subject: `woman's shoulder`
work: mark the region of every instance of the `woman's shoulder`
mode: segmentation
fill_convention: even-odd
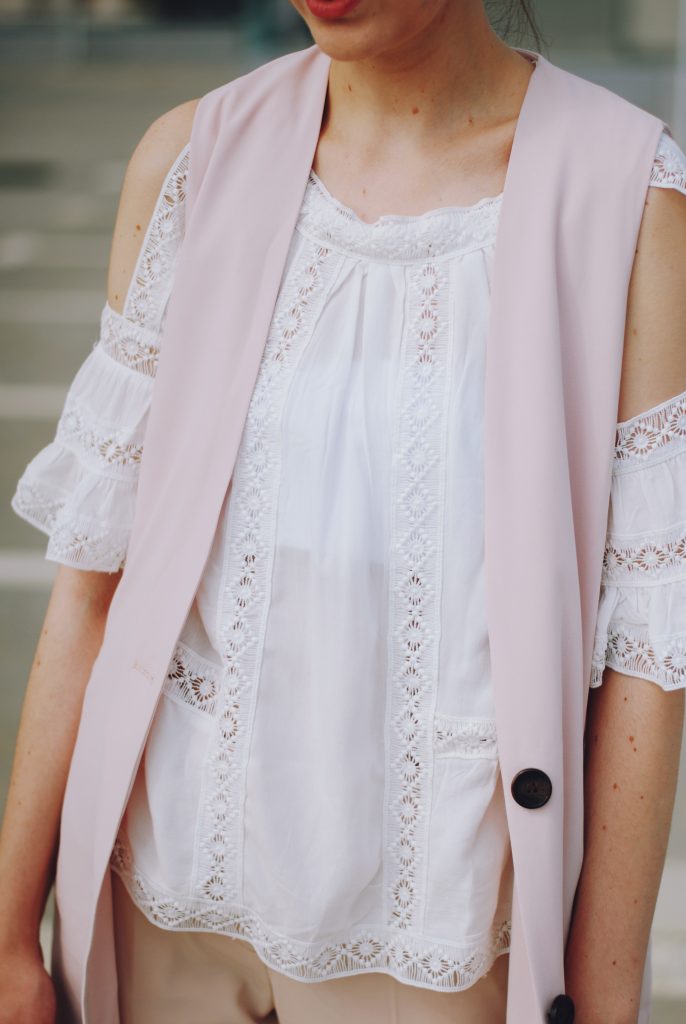
[[[153,121],[140,138],[129,159],[121,191],[111,246],[107,290],[108,304],[118,312],[122,310],[137,261],[155,211],[164,203],[167,186],[176,179],[176,193],[183,186],[194,116],[200,99],[191,99],[169,110]]]

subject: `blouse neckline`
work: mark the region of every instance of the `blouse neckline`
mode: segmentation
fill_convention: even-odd
[[[326,247],[360,259],[383,262],[409,263],[453,257],[494,244],[500,207],[503,193],[481,199],[472,205],[439,207],[416,215],[384,214],[372,222],[364,221],[350,208],[335,198],[311,168],[307,181],[303,201],[296,226],[299,232]]]

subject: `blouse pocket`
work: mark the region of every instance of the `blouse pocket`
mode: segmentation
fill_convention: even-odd
[[[433,725],[433,777],[428,844],[428,855],[431,867],[428,876],[426,932],[454,946],[456,960],[463,959],[463,979],[475,980],[485,963],[507,948],[511,902],[509,840],[500,774],[495,719],[446,715],[436,712]]]
[[[113,852],[111,864],[136,891],[138,899],[152,918],[164,922],[164,894],[171,892],[187,898],[192,895],[198,849],[204,770],[218,708],[221,680],[221,666],[202,657],[184,643],[177,641],[171,657],[159,701]]]

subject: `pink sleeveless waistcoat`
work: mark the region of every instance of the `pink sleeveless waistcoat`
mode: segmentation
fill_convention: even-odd
[[[665,122],[602,87],[570,73],[538,54],[520,113],[507,173],[495,252],[486,364],[484,434],[486,599],[499,750],[515,874],[507,1024],[543,1024],[553,999],[564,991],[564,950],[583,853],[583,733],[606,528],[629,279],[654,153]],[[235,460],[291,237],[317,143],[331,60],[316,46],[283,56],[205,95],[198,106],[192,130],[187,221],[168,309],[141,467],[135,517],[125,568],[109,612],[105,635],[89,680],[63,808],[56,890],[55,971],[77,1022],[118,1024],[108,863],[113,842],[131,788],[175,643],[201,577]],[[524,768],[546,772],[553,792],[543,807],[525,808],[510,793],[511,780]],[[597,176],[593,155],[601,151],[608,174]]]

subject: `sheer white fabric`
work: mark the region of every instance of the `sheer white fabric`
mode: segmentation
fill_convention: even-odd
[[[499,768],[483,589],[482,391],[491,266],[502,193],[476,204],[363,222],[310,173],[236,463],[202,579],[177,644],[113,856],[113,865],[148,918],[167,928],[213,930],[244,937],[274,969],[308,980],[381,969],[409,983],[447,991],[469,987],[509,945],[512,869]],[[175,163],[160,193],[122,316],[105,306],[100,337],[71,386],[54,440],[28,464],[11,502],[16,512],[49,534],[46,557],[83,568],[116,571],[125,560],[164,313],[182,231],[188,147]],[[618,426],[591,686],[600,685],[605,664],[669,688],[686,685],[686,509],[686,392]],[[651,185],[686,190],[686,157],[666,132],[656,152]]]

